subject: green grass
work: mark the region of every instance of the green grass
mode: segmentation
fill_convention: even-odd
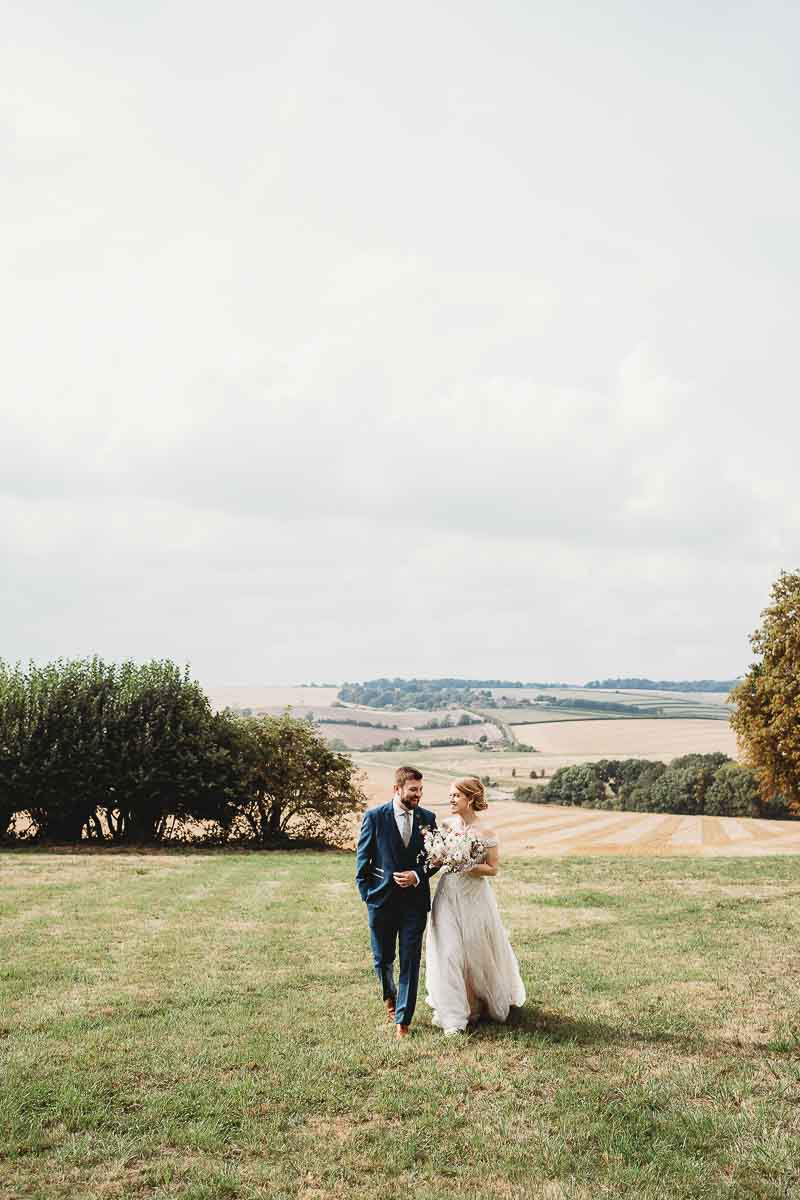
[[[365,912],[352,887],[353,857],[344,854],[172,853],[64,854],[25,850],[0,856],[0,1196],[46,1200],[126,1197],[249,1198],[495,1197],[773,1200],[800,1196],[800,1019],[797,1012],[800,859],[692,860],[558,859],[507,863],[495,889],[529,989],[529,1003],[509,1026],[482,1025],[469,1037],[445,1040],[432,1026],[421,1002],[412,1038],[398,1045],[385,1022],[369,960]]]

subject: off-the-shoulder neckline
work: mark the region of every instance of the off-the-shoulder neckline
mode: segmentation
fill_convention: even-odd
[[[483,836],[496,839],[496,832],[490,827],[483,826],[476,822],[468,825],[463,819],[454,815],[455,816],[445,818],[441,823],[446,826],[456,819],[461,823],[462,827],[472,829],[476,829]]]

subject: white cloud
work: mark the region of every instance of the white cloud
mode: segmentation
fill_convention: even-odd
[[[76,14],[68,29],[51,6],[19,13],[1,64],[9,87],[9,180],[2,199],[5,242],[0,265],[12,283],[0,298],[3,357],[0,543],[7,580],[0,601],[5,657],[93,652],[188,657],[209,682],[432,672],[579,678],[603,673],[726,674],[748,661],[747,635],[780,567],[793,565],[800,523],[794,466],[800,426],[795,348],[798,177],[784,114],[797,111],[797,78],[787,52],[797,17],[768,6],[758,39],[738,21],[708,28],[688,5],[668,22],[637,10],[622,33],[609,7],[564,9],[557,23],[531,8],[468,6],[457,14],[413,4],[387,43],[369,5],[346,0],[334,21],[314,2],[297,12],[240,2],[221,24],[202,6]]]

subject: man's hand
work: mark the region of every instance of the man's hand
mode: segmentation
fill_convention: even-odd
[[[401,888],[416,887],[419,881],[416,872],[412,870],[400,871],[393,873],[394,882]]]

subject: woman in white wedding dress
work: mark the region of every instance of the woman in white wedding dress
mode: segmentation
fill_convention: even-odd
[[[460,1033],[482,1016],[501,1022],[506,1022],[511,1007],[522,1007],[526,995],[516,958],[501,920],[495,898],[488,879],[497,874],[499,859],[498,840],[493,830],[484,825],[478,815],[488,807],[482,784],[476,777],[458,779],[450,789],[451,819],[443,823],[457,829],[469,827],[487,847],[485,861],[463,873],[448,873],[440,876],[427,933],[426,956],[427,1003],[433,1010],[432,1022],[449,1034]]]

